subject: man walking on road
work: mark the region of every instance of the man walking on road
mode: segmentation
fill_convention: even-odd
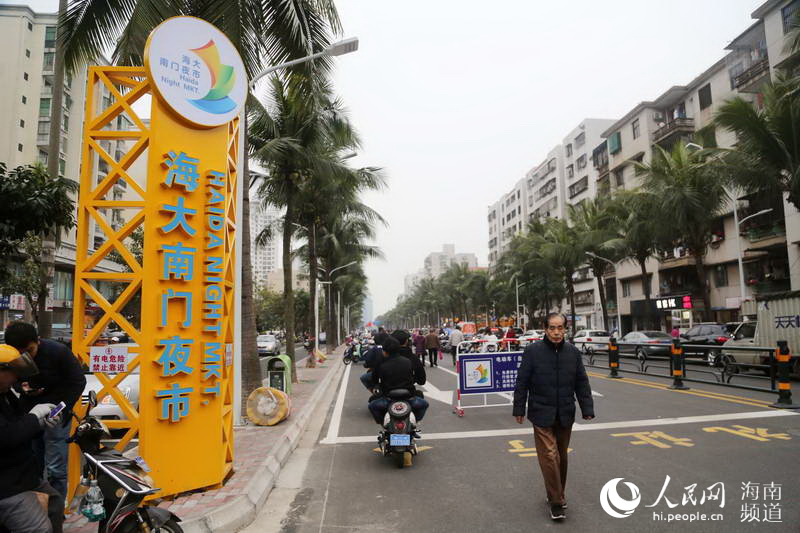
[[[565,488],[567,476],[567,454],[575,412],[575,398],[579,403],[583,419],[590,420],[594,418],[592,392],[579,350],[564,340],[566,318],[561,313],[550,313],[545,322],[546,335],[544,339],[529,345],[525,349],[519,369],[514,393],[513,414],[519,424],[523,422],[527,408],[527,417],[533,423],[535,445],[538,459],[544,480],[551,517],[554,521],[565,519]]]
[[[425,338],[425,346],[428,352],[429,359],[429,363],[431,367],[438,366],[438,362],[437,358],[440,347],[439,337],[436,333],[435,328],[431,328]]]
[[[458,345],[464,340],[464,336],[461,330],[460,325],[455,325],[455,328],[451,331],[450,335],[449,340],[451,351],[453,366],[455,366],[457,361],[457,355]]]

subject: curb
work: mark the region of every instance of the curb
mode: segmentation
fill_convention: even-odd
[[[315,409],[320,398],[340,379],[345,367],[338,359],[330,359],[337,364],[320,382],[307,403],[296,417],[292,417],[280,438],[278,443],[265,457],[257,472],[245,488],[245,493],[225,505],[202,516],[179,523],[186,533],[205,533],[238,531],[252,523],[269,495],[285,463],[298,444],[303,433],[310,422],[311,414]]]

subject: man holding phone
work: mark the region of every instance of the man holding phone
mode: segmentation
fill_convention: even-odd
[[[12,389],[13,385],[21,380],[29,379],[37,373],[38,369],[29,354],[23,353],[8,345],[0,345],[0,528],[11,533],[35,531],[41,533],[60,533],[62,529],[64,498],[46,482],[42,480],[42,470],[32,448],[32,442],[41,436],[44,427],[61,425],[61,414],[53,414],[56,406],[49,404],[37,404],[29,411],[23,408],[19,399]]]
[[[48,481],[62,496],[66,497],[67,489],[67,465],[69,425],[73,405],[78,401],[86,385],[86,380],[80,363],[67,346],[56,341],[39,338],[36,328],[31,324],[19,321],[9,323],[5,331],[5,342],[20,352],[29,354],[35,362],[40,372],[21,383],[21,404],[24,409],[29,409],[37,405],[46,404],[57,405],[62,401],[66,406],[61,414],[62,423],[46,428],[40,438],[34,441],[34,450]]]

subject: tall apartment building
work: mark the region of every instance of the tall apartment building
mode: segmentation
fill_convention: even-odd
[[[699,129],[710,126],[715,112],[728,99],[739,96],[758,104],[758,93],[785,58],[784,43],[791,15],[800,7],[800,1],[768,1],[753,13],[754,23],[728,45],[728,54],[685,86],[673,86],[653,101],[641,102],[603,133],[604,140],[593,149],[593,163],[598,173],[598,192],[604,195],[621,188],[630,189],[641,184],[632,161],[651,162],[654,144],[669,150],[679,140],[692,141]],[[739,319],[741,303],[738,264],[738,249],[742,250],[746,299],[759,293],[800,288],[800,251],[797,243],[800,239],[800,215],[786,201],[775,203],[774,199],[732,191],[739,219],[769,208],[772,212],[754,218],[738,229],[733,221],[734,201],[726,207],[713,232],[712,241],[704,259],[705,279],[697,279],[694,258],[677,242],[674,250],[648,261],[650,291],[654,298],[652,313],[661,318],[662,327],[687,327],[689,323],[699,320],[702,309],[702,285],[706,283],[710,290],[712,315],[716,321],[723,322]],[[610,313],[615,314],[617,302],[622,316],[622,332],[641,328],[647,312],[639,267],[628,261],[618,264],[615,271],[608,272],[605,282],[611,295]],[[737,143],[733,132],[718,129],[714,132],[717,146],[728,148]],[[692,309],[659,305],[656,300],[682,303],[684,295],[691,299]]]
[[[0,91],[0,118],[6,126],[0,133],[0,161],[5,162],[8,168],[40,162],[46,164],[50,155],[48,151],[54,64],[57,15],[36,13],[26,6],[2,5],[0,9],[0,69],[7,74]],[[52,157],[59,157],[59,170],[62,175],[77,182],[81,171],[81,145],[88,66],[84,66],[71,75],[65,75],[60,153]],[[62,242],[55,255],[56,266],[53,289],[49,302],[53,309],[53,324],[70,323],[72,319],[76,230],[62,234]],[[6,309],[0,309],[0,319],[21,318],[27,314],[25,299],[13,294]],[[107,200],[128,198],[131,194],[125,181],[118,181],[105,196]],[[118,160],[127,149],[125,141],[103,141],[102,148]],[[94,179],[103,179],[109,171],[109,165],[95,156],[91,162]],[[105,234],[94,222],[90,232],[90,245],[97,249],[105,240]],[[125,211],[107,213],[101,209],[114,230],[124,223]],[[110,105],[112,98],[108,89],[96,91],[96,106]],[[104,259],[97,266],[97,271],[108,272],[121,270],[120,265]],[[144,179],[144,158],[136,164],[142,166],[129,171],[137,180]],[[113,129],[126,129],[132,126],[126,117],[119,116]],[[104,284],[99,284],[101,292],[108,293]]]
[[[281,245],[281,238],[275,223],[282,217],[281,211],[273,208],[264,209],[257,200],[250,198],[250,224],[251,256],[254,286],[260,288],[266,285],[268,274],[282,268]],[[256,239],[263,229],[273,227],[274,237],[263,246],[256,244]]]
[[[654,144],[669,150],[678,140],[693,141],[698,130],[711,125],[715,111],[728,99],[739,96],[758,104],[758,95],[765,83],[787,64],[786,38],[792,18],[800,8],[800,0],[768,0],[751,14],[755,22],[726,47],[726,55],[686,85],[671,87],[654,100],[641,102],[617,121],[584,121],[586,136],[578,141],[582,128],[574,130],[535,167],[527,175],[530,218],[564,217],[566,205],[599,195],[608,195],[619,189],[634,189],[642,183],[635,170],[635,162],[650,163]],[[701,283],[707,283],[711,290],[711,309],[715,320],[724,322],[740,318],[740,289],[738,269],[738,247],[742,249],[746,298],[762,292],[791,289],[800,290],[800,213],[787,202],[734,192],[737,212],[740,219],[771,207],[771,213],[753,218],[742,228],[735,227],[732,201],[720,218],[705,258],[706,280],[697,280],[693,258],[677,243],[675,249],[661,257],[648,260],[650,292],[655,302],[653,312],[661,316],[662,327],[686,327],[690,321],[698,321],[702,307]],[[605,326],[624,332],[643,327],[646,310],[639,266],[623,261],[608,271],[602,281],[594,280],[587,267],[576,272],[576,324],[580,327],[603,327],[597,284],[605,283],[611,324]],[[493,267],[502,253],[507,219],[505,196],[489,208],[489,264]],[[718,129],[714,133],[716,146],[730,148],[736,143],[735,134]],[[673,309],[663,302],[683,302],[683,295],[691,298],[693,310]],[[587,160],[575,151],[578,144],[585,149]],[[622,328],[617,322],[617,305],[622,316]],[[600,135],[587,133],[599,129]]]
[[[451,244],[445,244],[442,248],[442,252],[434,252],[428,255],[424,261],[424,269],[427,277],[432,278],[437,278],[452,266],[457,264],[466,266],[469,268],[477,268],[477,256],[473,253],[455,253],[455,246]]]

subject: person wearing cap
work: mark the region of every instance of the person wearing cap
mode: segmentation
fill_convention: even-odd
[[[39,372],[29,353],[21,353],[14,347],[3,344],[0,348],[0,528],[11,533],[60,533],[62,529],[64,501],[61,495],[42,478],[42,470],[34,453],[32,444],[43,432],[44,428],[61,425],[62,415],[48,416],[55,406],[49,403],[40,403],[26,411],[11,387],[19,381],[31,378]]]
[[[43,470],[46,469],[48,481],[62,496],[66,497],[67,489],[67,470],[69,426],[72,408],[80,398],[87,383],[80,362],[67,346],[57,341],[39,338],[36,328],[31,324],[19,321],[9,323],[5,331],[5,342],[19,351],[29,354],[35,362],[39,370],[38,374],[28,379],[22,380],[20,397],[22,408],[27,410],[38,404],[51,404],[56,405],[63,401],[65,404],[63,424],[46,428],[41,436],[34,441],[34,450]]]

